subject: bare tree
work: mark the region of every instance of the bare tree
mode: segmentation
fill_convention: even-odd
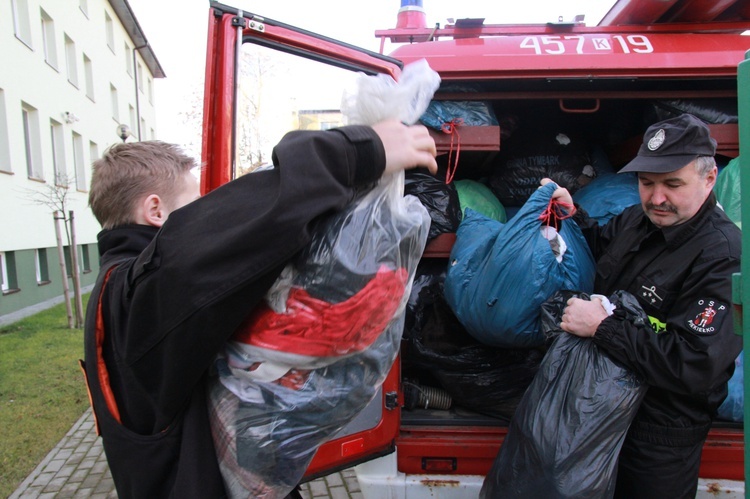
[[[70,195],[70,187],[76,180],[64,174],[57,174],[54,185],[47,184],[43,190],[24,189],[27,196],[34,204],[48,207],[52,211],[57,240],[59,260],[62,276],[64,300],[68,314],[69,328],[79,328],[83,326],[83,315],[82,298],[80,284],[80,273],[78,267],[77,245],[75,244],[74,223],[74,212],[68,209],[71,202]],[[68,284],[68,273],[64,255],[64,244],[59,231],[59,221],[62,221],[72,267],[70,273],[73,282],[75,309],[75,327],[73,323]]]
[[[188,96],[184,106],[180,108],[178,115],[186,130],[187,142],[182,144],[186,151],[196,159],[200,159],[202,146],[203,106],[203,89],[201,83],[196,83]]]
[[[285,85],[291,84],[288,63],[291,56],[252,44],[244,44],[239,60],[236,136],[237,175],[248,173],[272,161],[270,155],[274,145],[289,128],[293,109],[290,104],[293,99],[285,90]]]

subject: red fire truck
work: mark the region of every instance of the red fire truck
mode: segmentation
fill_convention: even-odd
[[[381,40],[381,53],[366,50],[249,12],[211,1],[210,6],[204,112],[202,192],[206,193],[271,158],[260,146],[279,140],[284,129],[337,126],[336,104],[318,104],[303,94],[290,98],[293,85],[319,98],[327,92],[340,96],[337,85],[360,72],[398,77],[403,66],[424,58],[443,80],[434,101],[485,103],[494,112],[499,124],[458,127],[458,137],[435,130],[441,168],[456,167],[456,178],[477,179],[490,174],[515,117],[541,125],[553,123],[598,146],[607,161],[618,168],[634,156],[646,126],[675,109],[704,115],[718,144],[718,160],[725,163],[739,155],[737,67],[750,47],[750,0],[618,0],[597,26],[587,26],[580,20],[524,25],[493,25],[476,18],[459,19],[444,26],[428,26],[421,0],[403,0],[396,28],[375,32]],[[364,497],[475,497],[507,431],[507,422],[457,406],[446,409],[405,407],[403,370],[410,352],[404,347],[375,401],[331,441],[320,447],[305,477],[310,479],[355,465]],[[699,495],[744,496],[744,449],[742,423],[716,422],[704,447]],[[447,232],[430,241],[422,260],[447,261],[455,236]],[[269,86],[274,88],[276,114],[269,122],[255,99],[261,94],[270,95]]]

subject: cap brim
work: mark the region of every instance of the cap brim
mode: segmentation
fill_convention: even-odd
[[[680,169],[687,165],[698,157],[697,155],[681,155],[659,156],[642,156],[638,155],[617,173],[636,172],[659,173],[669,173]]]

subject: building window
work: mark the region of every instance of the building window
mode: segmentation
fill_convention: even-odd
[[[142,92],[144,91],[143,82],[143,68],[139,61],[137,64],[137,73],[138,89]]]
[[[87,191],[87,184],[85,166],[83,155],[83,140],[81,135],[75,132],[72,133],[73,140],[73,155],[76,179],[76,189],[79,191]]]
[[[68,77],[68,81],[76,87],[78,87],[78,83],[77,62],[75,42],[66,34],[64,37],[65,44],[66,62]]]
[[[85,78],[85,85],[86,95],[91,101],[95,101],[94,90],[94,84],[93,67],[91,59],[83,53],[83,59]]]
[[[142,140],[142,139],[141,135],[145,134],[146,130],[147,130],[145,118],[141,118],[140,123],[140,127],[138,131],[139,137],[138,135],[138,140]]]
[[[0,252],[0,288],[4,294],[18,290],[15,260],[14,252],[10,251],[8,252]]]
[[[0,172],[12,173],[10,158],[10,148],[8,130],[7,114],[6,112],[4,92],[1,88],[0,91]]]
[[[149,103],[153,105],[153,81],[151,77],[147,77],[147,94]]]
[[[41,285],[50,283],[49,268],[46,248],[41,248],[36,250],[36,275],[37,283]]]
[[[72,263],[71,256],[70,246],[63,246],[63,252],[67,276],[67,277],[71,278],[73,275],[73,267]]]
[[[81,253],[82,267],[81,266],[82,273],[89,273],[93,270],[91,269],[90,248],[89,250],[90,245],[84,244],[80,246]]]
[[[131,49],[127,42],[125,42],[124,45],[125,58],[126,70],[127,74],[132,77],[133,73],[133,54]]]
[[[44,180],[41,156],[40,137],[40,132],[38,116],[38,110],[22,102],[22,122],[24,135],[27,172],[28,177],[32,179]]]
[[[53,162],[55,185],[60,186],[67,187],[68,183],[67,172],[65,161],[64,134],[63,125],[53,120],[50,120],[51,140],[52,144]]]
[[[89,159],[90,163],[92,163],[98,159],[99,159],[98,146],[95,142],[91,141],[89,143]]]
[[[12,7],[15,36],[26,45],[32,49],[31,28],[29,10],[27,0],[11,0]]]
[[[131,127],[132,130],[136,130],[135,129],[137,125],[135,109],[132,105],[128,104],[129,112],[129,117],[130,119],[129,123]]]
[[[117,89],[110,83],[110,93],[111,97],[112,115],[113,119],[119,123],[119,115],[118,94]]]
[[[113,53],[115,52],[114,35],[114,24],[112,19],[106,11],[105,13],[105,21],[106,39],[107,45]]]
[[[88,4],[88,0],[79,0],[79,7],[80,9],[87,18],[89,17]]]
[[[54,22],[48,14],[42,9],[40,9],[43,41],[45,60],[50,66],[57,70],[59,66],[58,65],[57,49],[56,42]]]

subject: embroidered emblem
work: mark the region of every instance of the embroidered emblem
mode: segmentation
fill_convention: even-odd
[[[648,316],[649,321],[654,333],[658,334],[662,332],[666,331],[666,323],[663,322],[656,318],[652,316]]]
[[[656,151],[665,141],[665,133],[664,129],[659,129],[653,137],[649,140],[647,145],[649,150]]]
[[[695,306],[692,307],[686,317],[688,327],[695,332],[701,334],[714,334],[719,328],[726,314],[728,307],[724,304],[711,299],[700,299]]]
[[[654,286],[649,287],[645,286],[642,286],[642,296],[644,299],[652,304],[656,304],[657,299],[660,305],[663,300],[656,292],[656,287]]]

